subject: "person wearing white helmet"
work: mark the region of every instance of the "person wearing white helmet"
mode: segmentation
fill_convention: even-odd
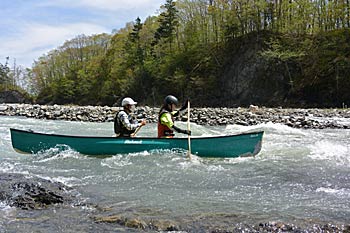
[[[138,128],[143,126],[146,125],[146,120],[142,120],[141,122],[138,122],[132,114],[135,109],[135,105],[138,104],[132,98],[128,97],[127,97],[122,100],[122,104],[123,110],[119,111],[116,115],[116,116],[114,120],[114,130],[117,137],[132,137],[135,132]]]

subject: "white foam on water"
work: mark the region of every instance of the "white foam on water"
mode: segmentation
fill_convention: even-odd
[[[248,162],[253,160],[256,158],[253,156],[249,157],[242,157],[232,158],[228,158],[224,159],[224,163],[227,164],[238,164]]]
[[[341,125],[350,125],[350,120],[349,118],[339,117],[308,117],[309,119],[314,120],[320,122],[334,122]]]
[[[1,135],[2,139],[1,141],[0,139],[0,145],[1,147],[5,145],[5,142],[10,142],[11,140],[11,138],[10,133],[7,127],[0,127],[0,132],[4,132],[2,136]],[[8,132],[6,131],[8,130]]]
[[[54,182],[57,182],[62,183],[67,186],[70,187],[75,186],[77,184],[81,185],[82,184],[81,180],[75,177],[64,177],[60,176],[56,177],[51,177],[39,175],[37,175],[37,177]]]
[[[9,209],[14,209],[14,208],[10,206],[5,202],[0,201],[0,210],[2,211],[11,210]]]
[[[85,185],[83,181],[82,183],[82,180],[75,177],[64,177],[60,176],[58,177],[54,177],[50,180],[54,180],[53,181],[62,183],[69,187],[70,187],[74,186],[78,184],[81,185]],[[88,184],[88,182],[85,183]]]
[[[83,159],[87,156],[84,156],[67,146],[63,145],[59,145],[57,146],[44,151],[42,151],[36,154],[34,158],[39,159],[34,162],[38,163],[43,163],[56,160],[63,160],[68,158]]]
[[[214,172],[221,171],[225,171],[228,170],[223,167],[224,166],[219,165],[209,165],[207,168],[208,171],[212,171]]]
[[[101,166],[106,167],[113,169],[120,167],[129,166],[133,164],[130,160],[130,157],[123,155],[115,155],[115,156],[103,159],[102,158],[101,165]]]
[[[143,152],[130,153],[126,156],[134,157],[147,156],[148,156],[151,154],[147,151],[141,151]]]
[[[15,165],[7,162],[3,162],[1,163],[0,164],[0,171],[6,173],[6,172],[10,172],[14,171],[15,166],[13,166]]]
[[[26,170],[26,166],[20,163],[14,163],[2,162],[4,163],[0,163],[0,172],[7,173],[16,173],[25,175],[29,175],[30,174],[28,170]]]
[[[175,157],[171,158],[171,161],[176,162],[178,161],[182,162],[183,158],[181,157]],[[181,160],[182,161],[180,161],[180,160]]]
[[[315,160],[327,160],[333,162],[334,162],[339,165],[341,165],[350,166],[350,146],[348,145],[343,145],[336,142],[334,142],[327,140],[323,140],[315,142],[315,144],[309,146],[311,151],[309,155],[308,156]]]
[[[321,187],[322,188],[318,188],[317,187],[316,192],[322,192],[333,195],[342,196],[342,197],[345,196],[350,197],[350,190],[348,189],[335,189],[331,188]]]
[[[226,134],[229,133],[242,133],[251,131],[255,131],[259,130],[272,132],[284,135],[296,134],[301,135],[306,135],[305,131],[301,129],[293,128],[283,124],[279,123],[266,122],[268,123],[264,123],[250,126],[234,125],[227,125],[225,129]]]
[[[191,154],[191,157],[188,157],[186,153],[183,158],[182,156],[182,161],[177,165],[179,165],[181,169],[185,170],[186,169],[191,168],[195,166],[199,166],[203,164],[203,159],[195,155]]]
[[[9,206],[6,202],[1,202],[0,200],[0,217],[1,215],[0,220],[0,232],[2,232],[1,229],[2,229],[1,226],[1,220],[2,218],[5,219],[11,218],[14,213],[15,213],[16,209],[17,208]]]

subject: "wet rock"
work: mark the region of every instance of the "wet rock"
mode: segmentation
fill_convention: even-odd
[[[250,125],[246,122],[244,121],[239,120],[241,121],[237,121],[236,124],[246,126]]]
[[[97,216],[93,217],[93,220],[97,223],[114,223],[130,228],[141,229],[145,230],[144,229],[148,228],[148,225],[144,221],[137,218],[129,218],[122,215],[113,215],[109,216]]]
[[[160,231],[179,231],[179,227],[175,222],[167,220],[152,220],[149,225],[150,229]]]
[[[270,222],[266,223],[260,223],[257,227],[253,227],[259,232],[302,232],[301,229],[293,225],[288,224],[280,222]]]
[[[130,228],[146,230],[169,231],[176,231],[179,229],[174,222],[170,221],[162,220],[154,220],[148,221],[148,223],[147,224],[145,220],[142,220],[138,218],[128,217],[121,215],[113,215],[109,216],[97,216],[93,217],[94,221],[98,223],[114,223]]]
[[[5,105],[1,105],[0,108],[1,113],[2,112],[7,110],[9,108]]]
[[[144,222],[138,219],[132,219],[128,220],[128,218],[125,223],[125,226],[130,228],[141,229],[145,229],[147,228],[147,224]]]
[[[117,223],[121,225],[125,224],[125,218],[123,216],[119,215],[114,215],[112,216],[97,216],[93,217],[94,221],[98,223],[102,222],[109,223]]]
[[[28,177],[24,175],[18,174],[12,174],[2,173],[0,176],[0,201],[4,202],[11,206],[16,207],[23,209],[38,209],[46,207],[50,205],[58,204],[63,203],[67,203],[72,200],[73,197],[69,193],[68,191],[70,188],[61,183],[54,182],[36,177]]]
[[[339,226],[330,224],[322,225],[315,225],[308,227],[303,228],[295,225],[281,222],[270,222],[266,223],[261,223],[255,226],[254,225],[240,224],[236,224],[235,226],[224,228],[226,227],[219,227],[210,231],[212,233],[235,233],[248,232],[246,233],[269,232],[279,233],[281,232],[298,233],[321,232],[325,232],[342,233],[349,232],[350,226]]]
[[[116,223],[122,226],[124,226],[130,228],[141,229],[143,230],[148,228],[148,226],[144,221],[137,218],[128,218],[121,215],[114,215],[110,216],[105,216],[95,217],[93,218],[95,222],[100,223],[102,222],[107,223]]]
[[[91,218],[97,223],[116,224],[121,226],[135,229],[147,232],[174,232],[199,232],[222,233],[238,233],[245,232],[250,233],[265,232],[283,232],[298,233],[319,232],[350,233],[350,225],[338,225],[330,223],[323,224],[319,223],[310,223],[300,222],[300,225],[287,223],[288,222],[264,222],[255,224],[249,223],[242,223],[241,221],[247,217],[236,214],[221,214],[219,219],[210,215],[191,216],[187,216],[182,219],[177,218],[177,221],[169,220],[158,218],[155,215],[142,217],[138,214],[131,214],[127,210],[125,213],[106,216],[96,216]],[[112,209],[108,209],[107,212],[114,210]]]

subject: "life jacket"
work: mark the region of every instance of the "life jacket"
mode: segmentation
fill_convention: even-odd
[[[135,130],[130,130],[126,129],[122,122],[121,121],[119,117],[119,113],[123,111],[119,111],[116,115],[114,121],[114,131],[118,138],[119,137],[131,137],[131,134],[135,132]],[[129,115],[128,116],[129,118]]]
[[[164,109],[160,112],[158,119],[158,138],[160,138],[164,137],[171,138],[175,136],[174,131],[167,126],[162,124],[160,119],[162,115],[167,113],[171,114],[172,120],[174,121],[173,115],[168,111]]]

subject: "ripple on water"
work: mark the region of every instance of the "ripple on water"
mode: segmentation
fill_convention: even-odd
[[[0,165],[0,171],[5,173],[10,172],[12,172],[14,170],[15,166],[13,163],[5,162],[1,162]]]
[[[38,152],[37,154],[33,155],[35,160],[34,162],[37,163],[44,163],[57,160],[64,160],[68,158],[83,159],[87,156],[83,156],[79,153],[69,147],[70,146],[64,145],[58,145],[53,148],[52,148]]]
[[[87,182],[82,182],[82,180],[78,178],[74,177],[65,177],[61,176],[51,177],[39,175],[36,176],[38,177],[47,180],[49,180],[55,182],[63,183],[65,185],[69,187],[72,187],[78,185],[84,185],[89,183]]]
[[[101,166],[104,166],[112,169],[116,168],[121,167],[132,165],[132,163],[129,156],[121,155],[115,155],[109,158],[106,158],[101,161]]]
[[[6,223],[7,223],[14,217],[16,209],[17,208],[9,206],[6,202],[4,202],[0,201],[0,232],[6,232],[5,222]]]
[[[346,197],[349,198],[350,196],[350,189],[344,189],[346,188],[338,189],[331,188],[325,187],[320,187],[322,188],[318,188],[317,187],[316,192],[321,192],[331,195],[333,195],[346,198]]]

